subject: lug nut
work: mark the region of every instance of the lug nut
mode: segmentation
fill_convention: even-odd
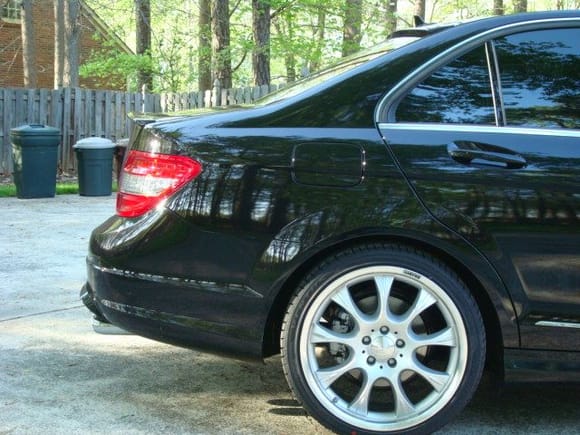
[[[388,363],[388,365],[392,368],[396,366],[397,365],[397,361],[393,358],[389,359],[387,363]]]
[[[380,328],[380,332],[384,335],[388,334],[389,332],[389,328],[387,326],[383,326]]]
[[[369,336],[365,336],[364,338],[363,336],[362,343],[365,345],[367,345],[371,343],[371,338]]]
[[[404,340],[400,339],[399,338],[396,342],[396,346],[400,348],[404,347],[405,345],[405,344]]]
[[[376,361],[376,359],[374,357],[370,356],[367,359],[367,363],[370,365],[374,365]]]

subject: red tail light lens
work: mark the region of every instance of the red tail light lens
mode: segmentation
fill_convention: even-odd
[[[137,217],[151,210],[188,182],[192,180],[201,173],[202,167],[200,163],[188,157],[183,156],[151,153],[132,150],[127,157],[123,167],[117,199],[117,214],[122,217]]]

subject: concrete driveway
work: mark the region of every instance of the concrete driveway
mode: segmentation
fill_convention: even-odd
[[[26,200],[0,198],[0,434],[138,434],[161,433],[184,434],[322,434],[328,432],[306,415],[292,399],[285,382],[278,357],[270,359],[263,364],[246,363],[173,347],[130,335],[101,336],[93,331],[91,317],[78,300],[79,290],[85,278],[85,256],[91,229],[114,213],[114,197],[84,197],[68,195],[54,198]],[[531,434],[580,433],[579,386],[516,386],[499,392],[482,389],[473,402],[443,433]]]

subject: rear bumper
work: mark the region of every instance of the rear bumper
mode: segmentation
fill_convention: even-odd
[[[249,253],[254,249],[244,240],[235,235],[210,232],[192,224],[170,210],[158,209],[139,218],[127,219],[114,216],[95,229],[91,236],[87,267],[86,293],[93,296],[95,311],[120,328],[152,339],[190,348],[247,359],[260,359],[263,353],[262,344],[268,309],[266,300],[263,295],[240,283],[248,282],[248,272],[255,260]]]
[[[93,315],[95,320],[99,322],[108,323],[108,320],[104,316],[97,306],[96,303],[93,290],[92,289],[88,282],[83,285],[80,291],[79,297],[85,306]]]
[[[87,280],[84,293],[92,295],[96,311],[104,316],[111,323],[123,329],[148,338],[184,347],[246,359],[260,359],[262,355],[262,332],[256,317],[250,320],[245,316],[232,316],[232,306],[241,304],[248,306],[248,298],[253,300],[254,306],[260,307],[259,297],[248,290],[237,288],[226,289],[216,283],[202,282],[171,282],[171,279],[101,266],[97,258],[89,256],[87,260]]]

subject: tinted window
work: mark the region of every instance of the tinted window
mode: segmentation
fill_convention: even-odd
[[[508,125],[551,128],[580,128],[579,110],[580,92],[580,29],[552,29],[547,30],[515,34],[495,41],[501,75],[504,103]]]
[[[287,86],[276,92],[269,94],[257,102],[260,104],[267,104],[295,96],[320,84],[333,79],[337,76],[373,59],[404,46],[418,39],[415,37],[397,37],[386,41],[342,59],[337,63]]]
[[[438,70],[414,89],[403,99],[398,108],[396,114],[397,121],[404,122],[466,123],[495,125],[495,117],[485,50],[483,46],[446,65]]]

